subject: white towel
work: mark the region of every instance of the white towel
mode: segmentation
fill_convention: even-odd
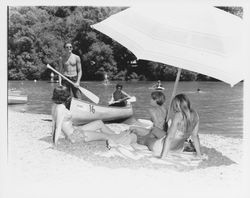
[[[197,159],[194,154],[190,153],[184,153],[186,152],[180,153],[173,153],[169,154],[166,158],[162,159],[158,158],[155,156],[153,156],[153,153],[147,149],[148,150],[138,150],[129,145],[129,146],[120,145],[116,145],[116,146],[107,151],[101,152],[96,153],[96,155],[100,155],[101,156],[110,158],[111,157],[121,157],[127,159],[138,160],[143,158],[147,159],[153,163],[156,164],[164,164],[173,166],[178,168],[179,167],[187,166],[190,167],[196,167],[204,160],[200,159]],[[204,154],[204,158],[206,157]]]
[[[159,164],[163,164],[170,165],[176,167],[184,167],[182,166],[197,167],[202,161],[202,159],[197,159],[194,154],[194,153],[187,152],[171,153],[164,159],[160,159],[154,156],[153,152],[149,151],[147,146],[137,144],[127,145],[117,144],[112,146],[111,150],[94,153],[97,155],[110,158],[111,157],[121,157],[127,159],[139,160],[140,159],[145,158],[152,162],[152,163]],[[109,127],[118,134],[122,131],[129,129],[129,125],[125,124],[108,124],[108,128]],[[205,159],[208,157],[204,155],[203,158]]]

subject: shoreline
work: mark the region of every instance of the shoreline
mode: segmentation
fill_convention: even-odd
[[[200,139],[203,152],[209,156],[208,160],[201,164],[196,168],[180,170],[162,165],[149,163],[146,159],[134,160],[128,160],[117,157],[107,158],[96,155],[97,151],[105,151],[106,147],[103,141],[77,144],[72,146],[63,139],[57,148],[53,147],[51,139],[51,116],[44,114],[35,114],[16,112],[8,110],[8,178],[12,188],[13,183],[24,181],[20,184],[33,184],[35,189],[42,185],[51,191],[55,190],[59,188],[57,192],[63,196],[67,194],[61,193],[80,185],[87,186],[87,194],[95,197],[95,193],[99,194],[103,190],[107,189],[113,186],[117,192],[121,191],[125,194],[117,195],[118,198],[127,195],[123,187],[127,186],[136,194],[148,196],[152,193],[152,195],[168,195],[168,193],[184,193],[185,197],[189,196],[183,192],[175,192],[180,187],[186,189],[193,196],[201,190],[210,193],[218,193],[223,190],[230,195],[242,193],[243,172],[242,168],[243,144],[242,138],[230,137],[225,137],[220,135],[200,134]],[[59,187],[67,184],[69,180],[74,185],[64,189]],[[81,187],[74,191],[75,195],[81,197]],[[48,184],[60,181],[60,184],[53,187]],[[16,188],[21,189],[26,188],[18,183]],[[196,193],[192,194],[190,189],[195,189]],[[47,191],[40,194],[47,197]],[[25,191],[25,197],[31,192]],[[112,196],[112,189],[108,197]],[[101,191],[93,190],[96,188]]]

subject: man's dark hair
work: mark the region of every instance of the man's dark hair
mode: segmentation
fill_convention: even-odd
[[[121,84],[117,84],[116,87],[116,89],[121,88],[122,90],[123,86]]]
[[[71,96],[70,93],[66,87],[62,86],[57,86],[55,89],[54,87],[52,99],[56,104],[61,104],[66,102],[70,97]]]
[[[63,46],[65,49],[67,44],[71,44],[73,48],[73,46],[71,42],[65,42]]]

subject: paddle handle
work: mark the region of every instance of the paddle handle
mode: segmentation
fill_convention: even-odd
[[[79,86],[78,89],[87,97],[95,103],[98,104],[99,102],[99,97],[94,94],[88,90]],[[75,83],[70,80],[59,72],[53,68],[48,64],[47,63],[47,68],[51,69],[53,71],[67,81],[73,85],[75,85]]]
[[[60,76],[73,85],[74,85],[76,84],[62,74],[56,70],[48,64],[47,63],[47,68],[51,69],[51,70]]]

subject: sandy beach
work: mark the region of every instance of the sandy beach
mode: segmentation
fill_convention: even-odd
[[[200,139],[202,147],[202,152],[208,156],[208,160],[201,162],[198,167],[194,168],[188,167],[180,169],[173,166],[168,166],[161,164],[155,164],[146,159],[133,160],[116,157],[109,158],[98,155],[95,153],[108,151],[103,141],[84,143],[71,144],[65,140],[61,140],[57,148],[52,145],[51,130],[51,115],[25,113],[8,111],[8,169],[7,194],[11,197],[101,197],[141,197],[164,196],[171,195],[171,197],[208,197],[233,196],[243,197],[244,193],[242,161],[243,152],[242,148],[243,144],[242,138],[232,138],[209,134],[200,134]]]

